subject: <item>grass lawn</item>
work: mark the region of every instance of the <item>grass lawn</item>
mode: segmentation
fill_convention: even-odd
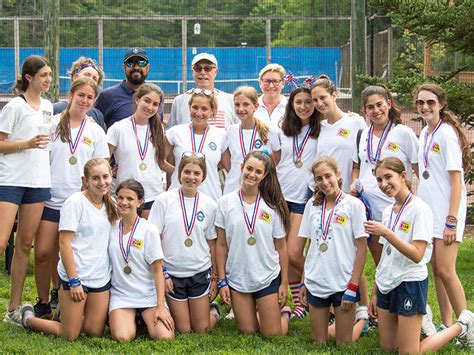
[[[1,322],[9,297],[9,279],[4,270],[4,257],[0,261],[0,340],[0,352],[13,353],[24,352],[33,353],[56,352],[69,353],[100,352],[105,353],[118,352],[123,353],[182,352],[267,353],[271,352],[284,353],[299,353],[303,352],[328,353],[381,353],[378,343],[378,336],[376,332],[370,332],[362,337],[354,344],[337,349],[334,343],[324,346],[317,346],[311,341],[309,319],[291,322],[288,336],[265,338],[258,336],[241,335],[236,330],[234,321],[221,320],[216,328],[211,334],[203,335],[177,335],[173,341],[152,341],[142,335],[132,342],[118,343],[112,340],[108,334],[102,338],[89,338],[82,335],[76,342],[71,342],[27,330]],[[458,259],[458,272],[464,286],[469,308],[474,311],[474,275],[473,271],[474,249],[474,239],[469,239],[462,244]],[[24,296],[25,301],[34,302],[36,295],[32,267],[30,266],[26,282]],[[434,292],[433,283],[430,276],[429,303],[432,307],[435,319],[435,324],[439,324],[439,314]],[[454,344],[450,344],[444,348],[442,353],[472,353],[466,348],[458,348]],[[373,282],[374,270],[372,261],[367,261],[366,272],[369,282]]]

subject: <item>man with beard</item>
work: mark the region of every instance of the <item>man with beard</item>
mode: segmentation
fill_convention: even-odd
[[[238,123],[239,120],[234,111],[233,97],[231,94],[218,90],[214,86],[215,78],[218,72],[218,64],[215,56],[208,53],[200,53],[195,56],[192,61],[192,72],[196,87],[205,90],[211,90],[217,98],[218,104],[216,116],[208,121],[210,125],[214,125],[220,128],[226,128],[233,124]],[[167,126],[167,130],[173,126],[190,122],[189,108],[188,104],[190,96],[190,92],[185,93],[177,96],[174,100],[172,106],[169,120]]]
[[[98,97],[95,106],[99,110],[103,113],[107,129],[116,122],[124,118],[131,116],[134,112],[134,105],[132,97],[136,89],[145,81],[150,66],[147,54],[145,50],[141,48],[134,47],[127,50],[124,56],[123,66],[126,77],[121,83],[113,86],[102,91]]]

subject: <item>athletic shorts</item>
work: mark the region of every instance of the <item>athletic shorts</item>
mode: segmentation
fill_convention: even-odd
[[[91,288],[84,285],[81,285],[85,293],[98,293],[110,290],[111,286],[111,281],[107,281],[109,282],[105,285],[101,287],[97,288]],[[62,287],[65,291],[69,291],[70,287],[67,281],[65,281],[60,278],[58,278],[59,287],[63,286]]]
[[[249,294],[253,295],[254,299],[258,299],[272,294],[278,293],[279,287],[281,283],[281,274],[279,274],[270,284],[270,285],[263,289]],[[230,289],[234,291],[238,292],[240,292],[236,290],[229,286]]]
[[[43,210],[43,214],[42,215],[41,220],[48,221],[52,222],[59,223],[60,219],[60,210],[56,210],[45,206]]]
[[[413,316],[417,314],[426,314],[426,309],[428,289],[428,277],[424,281],[411,281],[403,282],[394,289],[386,294],[382,294],[379,290],[377,293],[377,305],[379,308],[387,310],[391,313],[395,313],[404,316]]]
[[[171,279],[173,283],[173,293],[167,293],[167,297],[171,298],[172,300],[179,301],[186,301],[190,299],[197,299],[207,295],[209,293],[211,284],[211,269],[210,269],[194,275],[195,276],[181,278],[170,275]]]
[[[33,188],[13,186],[0,186],[0,201],[13,203],[17,205],[28,204],[32,204],[49,200],[51,197],[50,188]]]
[[[338,292],[331,295],[327,298],[323,298],[317,297],[313,295],[308,291],[307,293],[308,297],[308,303],[317,308],[326,308],[331,306],[331,305],[335,308],[341,306],[344,293],[345,292]],[[358,290],[356,296],[356,301],[354,302],[359,302],[360,300],[360,294]]]

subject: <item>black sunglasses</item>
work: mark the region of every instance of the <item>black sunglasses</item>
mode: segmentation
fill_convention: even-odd
[[[147,66],[148,65],[148,61],[144,59],[135,59],[137,60],[132,59],[131,60],[127,60],[124,64],[129,68],[132,68],[137,65],[141,68],[143,68]]]

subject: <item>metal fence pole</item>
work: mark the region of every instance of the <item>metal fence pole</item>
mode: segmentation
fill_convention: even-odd
[[[184,93],[187,89],[187,20],[184,18],[182,18],[182,73],[183,91]]]
[[[265,21],[266,27],[265,25],[266,41],[266,63],[269,64],[271,63],[271,19],[267,18]]]
[[[98,19],[98,24],[97,22],[98,28],[98,63],[99,67],[103,70],[104,69],[103,60],[104,41],[103,36],[103,19]]]
[[[15,81],[16,83],[16,79],[20,74],[20,43],[19,24],[19,20],[16,16],[13,22],[14,28],[14,53],[15,77]]]
[[[394,49],[393,40],[393,29],[390,25],[390,27],[388,27],[388,35],[387,33],[388,39],[387,62],[387,75],[388,79],[392,80],[393,62],[393,47]]]

